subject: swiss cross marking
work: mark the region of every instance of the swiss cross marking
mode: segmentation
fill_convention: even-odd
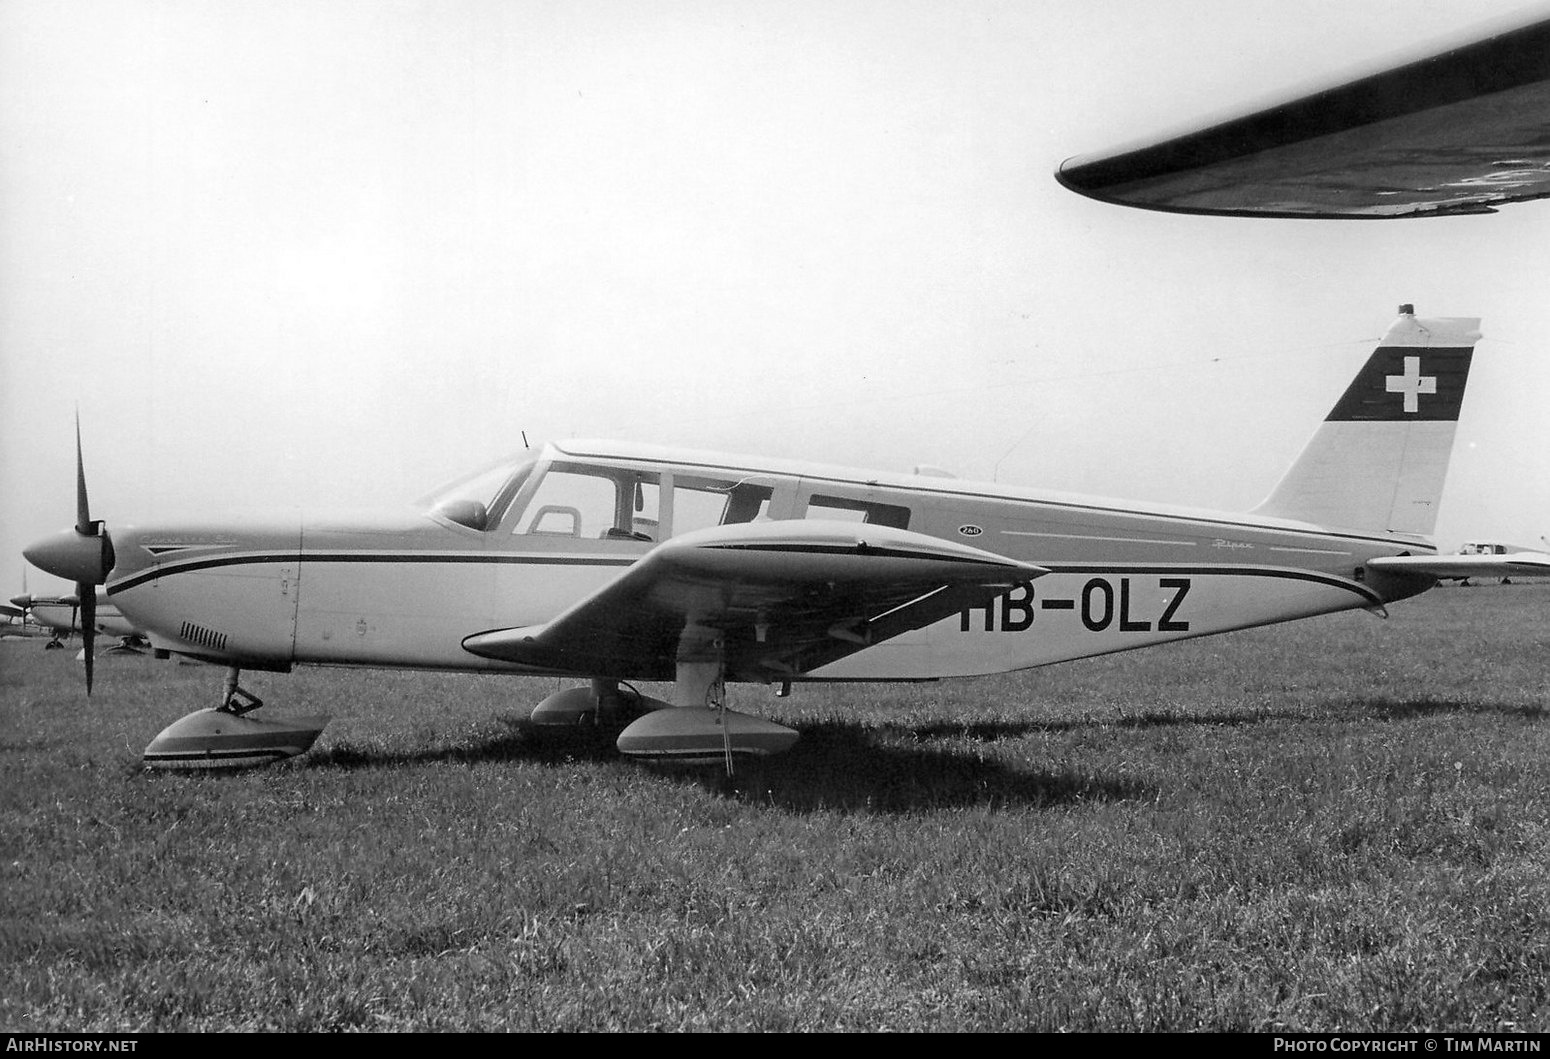
[[[1386,376],[1386,391],[1392,393],[1400,393],[1404,395],[1404,412],[1416,414],[1419,410],[1419,395],[1433,395],[1437,394],[1437,378],[1433,376],[1421,376],[1420,371],[1420,356],[1404,356],[1404,374]]]

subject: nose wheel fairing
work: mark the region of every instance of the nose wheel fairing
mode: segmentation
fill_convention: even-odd
[[[237,769],[265,765],[308,751],[330,719],[326,716],[253,718],[247,715],[263,705],[263,701],[238,685],[239,672],[234,667],[226,672],[221,705],[192,712],[162,730],[143,751],[144,766],[156,769]]]
[[[144,750],[143,761],[147,767],[158,769],[238,769],[268,764],[304,753],[311,747],[329,719],[325,717],[259,719],[231,713],[216,706],[188,714],[161,731]]]

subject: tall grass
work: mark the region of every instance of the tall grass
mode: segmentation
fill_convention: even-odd
[[[1438,590],[1395,607],[1389,622],[1350,614],[996,678],[932,685],[799,687],[790,700],[734,688],[737,705],[803,729],[797,748],[726,781],[714,770],[664,771],[617,759],[603,740],[539,740],[524,722],[529,707],[561,681],[316,669],[244,679],[278,713],[336,715],[311,755],[233,776],[145,773],[138,754],[157,729],[218,695],[218,671],[145,659],[104,659],[90,701],[70,652],[43,652],[37,641],[0,642],[0,1029],[25,1030],[367,1029],[1110,1030],[1550,1030],[1550,775],[1545,703],[1550,674],[1550,585]]]

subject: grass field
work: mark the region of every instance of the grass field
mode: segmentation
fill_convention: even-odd
[[[617,759],[606,746],[538,741],[524,717],[558,681],[323,669],[243,678],[277,713],[335,715],[312,754],[278,766],[231,775],[152,774],[139,769],[139,752],[160,727],[216,698],[219,670],[147,659],[103,659],[89,702],[72,652],[44,652],[38,641],[0,643],[0,914],[0,1031],[451,1029],[488,1030],[1550,1030],[1550,584],[1441,589],[1394,606],[1390,620],[1342,615],[996,678],[931,685],[800,687],[789,700],[739,686],[733,703],[803,729],[797,749],[725,783],[716,770],[664,771]]]

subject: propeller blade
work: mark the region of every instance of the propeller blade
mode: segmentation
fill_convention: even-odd
[[[104,522],[91,520],[85,474],[79,410],[76,416],[77,496],[77,513],[74,527],[32,543],[22,551],[29,562],[54,575],[73,582],[76,588],[75,607],[83,639],[87,694],[91,694],[94,672],[94,653],[97,586],[106,584],[116,560],[113,544]]]
[[[76,532],[83,535],[94,535],[94,528],[91,522],[85,476],[79,417],[77,411],[76,424],[77,460],[77,513]]]
[[[84,581],[76,585],[79,598],[80,627],[82,632],[87,696],[91,694],[93,681],[96,596],[95,586]]]
[[[79,419],[77,415],[76,431],[77,451],[77,521],[74,528],[35,542],[24,549],[23,554],[29,562],[50,573],[78,584],[104,585],[117,558],[111,538],[103,522],[91,520],[85,477]]]

